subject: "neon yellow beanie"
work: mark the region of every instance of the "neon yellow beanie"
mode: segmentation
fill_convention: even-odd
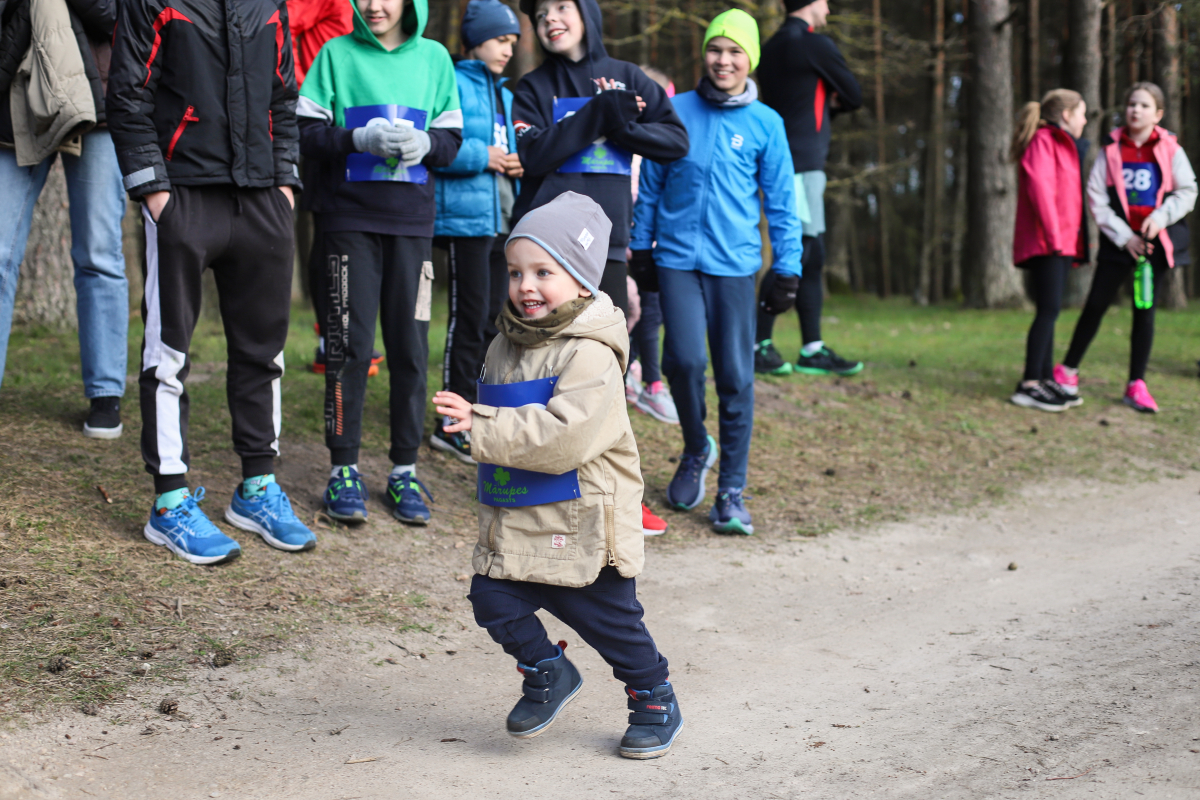
[[[729,38],[745,51],[750,58],[750,71],[756,70],[760,57],[760,38],[757,23],[751,15],[740,9],[731,9],[720,14],[712,20],[706,31],[703,45],[705,49],[710,40],[719,36]]]

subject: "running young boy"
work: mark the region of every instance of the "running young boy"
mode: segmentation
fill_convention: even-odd
[[[590,196],[601,205],[613,226],[602,287],[618,308],[628,312],[625,249],[629,241],[632,203],[629,187],[632,154],[663,164],[680,158],[688,153],[688,136],[663,89],[634,64],[609,57],[602,41],[602,14],[596,0],[521,0],[520,9],[531,17],[546,58],[542,65],[523,77],[516,90],[513,109],[518,153],[525,171],[513,216],[514,224],[529,210],[545,204],[567,190]]]
[[[582,678],[563,652],[566,643],[552,644],[534,612],[543,608],[570,626],[612,666],[614,676],[626,685],[630,725],[620,743],[620,755],[638,760],[666,756],[683,723],[668,676],[668,665],[644,626],[635,580],[645,561],[639,508],[643,489],[638,453],[626,411],[623,376],[627,364],[628,342],[624,316],[600,289],[612,225],[597,202],[570,191],[529,214],[512,230],[506,249],[510,269],[509,300],[500,318],[501,333],[489,347],[477,405],[447,391],[434,395],[438,413],[458,420],[447,431],[471,431],[471,453],[479,463],[480,535],[473,556],[474,575],[470,596],[477,622],[519,663],[524,694],[507,718],[507,732],[522,739],[543,733],[581,688]]]
[[[430,494],[416,477],[416,458],[422,440],[433,272],[431,256],[435,204],[433,179],[427,168],[450,165],[461,144],[462,117],[452,61],[443,45],[421,37],[427,21],[427,0],[355,0],[354,33],[328,41],[307,73],[298,107],[302,153],[321,164],[312,205],[322,237],[327,315],[322,328],[326,338],[326,440],[333,466],[324,499],[327,514],[338,520],[365,521],[367,492],[357,468],[366,384],[371,363],[377,312],[381,317],[390,378],[391,469],[386,501],[399,521],[424,526],[432,516],[420,493]]]
[[[211,267],[216,278],[228,353],[227,391],[235,452],[241,457],[243,477],[224,515],[236,527],[259,534],[272,547],[293,551],[315,548],[316,537],[296,518],[286,495],[275,482],[272,465],[279,452],[281,379],[291,297],[293,246],[293,188],[299,188],[295,82],[286,8],[275,0],[130,0],[119,3],[106,103],[107,118],[127,192],[142,203],[146,240],[145,294],[142,306],[145,329],[139,385],[143,424],[142,453],[158,494],[143,535],[194,564],[215,564],[238,557],[240,545],[219,531],[199,508],[204,489],[192,496],[187,485],[190,342],[201,306],[202,274]]]

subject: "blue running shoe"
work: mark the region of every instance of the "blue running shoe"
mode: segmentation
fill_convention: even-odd
[[[173,509],[152,509],[149,521],[143,531],[145,538],[152,543],[166,547],[177,555],[194,564],[205,565],[218,564],[234,560],[242,554],[238,543],[221,532],[206,516],[197,504],[205,498],[205,488],[199,488],[194,496],[188,495],[182,504]]]
[[[324,497],[325,512],[334,519],[347,522],[362,522],[367,519],[368,513],[365,503],[369,496],[360,475],[353,467],[342,467],[338,476],[330,478]]]
[[[711,469],[717,458],[717,446],[713,437],[707,436],[707,450],[699,455],[681,454],[675,475],[669,485],[666,492],[668,502],[675,508],[681,510],[691,510],[701,503],[705,495],[706,472]]]
[[[710,521],[714,530],[719,533],[727,534],[733,533],[751,536],[754,532],[754,528],[751,522],[751,516],[744,506],[743,489],[722,489],[718,491],[716,500],[709,514]]]
[[[235,491],[231,501],[225,512],[225,518],[231,524],[241,529],[259,534],[267,544],[280,550],[291,551],[309,550],[315,548],[317,543],[315,535],[296,517],[286,494],[277,483],[272,482],[266,485],[264,493],[253,499],[243,497],[241,484]]]
[[[401,522],[422,526],[428,524],[431,514],[421,496],[422,490],[432,503],[432,496],[427,488],[409,472],[389,476],[387,489],[388,499],[393,507],[393,516]]]

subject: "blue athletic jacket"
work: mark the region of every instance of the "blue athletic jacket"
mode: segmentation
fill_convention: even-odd
[[[454,161],[447,167],[437,168],[435,191],[436,203],[434,236],[478,237],[495,235],[501,227],[501,213],[497,174],[487,170],[489,146],[494,144],[497,131],[497,115],[503,115],[502,124],[510,152],[515,152],[515,137],[512,125],[512,92],[503,85],[508,79],[496,79],[481,60],[458,60],[455,67],[463,120],[463,142]],[[497,86],[502,94],[502,108],[497,107]]]
[[[801,226],[797,217],[792,160],[782,118],[759,100],[740,107],[718,107],[692,91],[674,97],[674,107],[689,133],[690,151],[686,157],[665,165],[646,160],[642,164],[631,245],[632,250],[648,249],[654,244],[655,263],[661,268],[698,271],[715,276],[737,277],[755,274],[761,266],[760,209],[759,192],[761,188],[774,258],[773,269],[782,274],[801,275]]]

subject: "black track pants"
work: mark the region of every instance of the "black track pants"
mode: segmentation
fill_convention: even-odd
[[[603,292],[609,295],[614,305],[629,317],[629,305],[627,275],[627,266],[625,262],[609,259],[606,263],[604,273],[598,287]]]
[[[245,478],[272,472],[281,426],[280,383],[290,307],[293,260],[293,210],[278,188],[236,189],[231,186],[175,186],[156,224],[143,206],[146,237],[145,286],[142,311],[145,328],[139,384],[143,428],[141,444],[147,470],[154,476],[156,493],[185,488],[189,460],[188,437],[189,399],[185,384],[190,368],[190,343],[200,311],[203,270],[213,269],[227,344],[227,393],[234,450],[241,458]]]
[[[473,403],[476,398],[476,384],[490,340],[486,338],[489,312],[493,304],[491,257],[493,237],[450,237],[435,239],[435,245],[447,250],[450,280],[449,293],[449,316],[443,362],[443,389],[458,394]]]
[[[1121,286],[1131,275],[1135,266],[1135,260],[1130,256],[1117,261],[1098,260],[1092,283],[1082,312],[1076,326],[1064,364],[1069,367],[1077,369],[1099,328],[1104,315],[1115,298]],[[1150,258],[1154,271],[1154,307],[1143,310],[1133,308],[1129,370],[1129,381],[1144,379],[1153,343],[1156,308],[1166,288],[1166,279],[1170,270],[1159,247]]]
[[[487,313],[484,338],[485,342],[484,352],[499,332],[496,321],[508,299],[509,273],[505,251],[507,236],[503,234],[495,237],[489,260],[490,274],[490,288],[491,296]]]
[[[1061,308],[1062,299],[1072,258],[1059,256],[1044,256],[1031,259],[1028,263],[1036,306],[1036,313],[1027,336],[1026,358],[1023,381],[1048,380],[1053,378],[1055,324]]]
[[[825,255],[824,250],[824,234],[817,237],[803,236],[802,274],[795,302],[800,322],[802,345],[821,340],[821,315],[823,307],[823,286],[822,275]],[[772,338],[776,315],[767,314],[760,309],[757,314],[756,343]],[[776,273],[771,269],[764,278],[760,287],[760,298],[771,289]]]
[[[431,238],[348,231],[323,233],[326,318],[322,327],[326,338],[326,441],[333,465],[346,465],[358,462],[364,402],[378,313],[387,360],[391,438],[389,457],[394,464],[415,464],[422,438],[425,414],[428,352],[428,333],[432,295]]]

